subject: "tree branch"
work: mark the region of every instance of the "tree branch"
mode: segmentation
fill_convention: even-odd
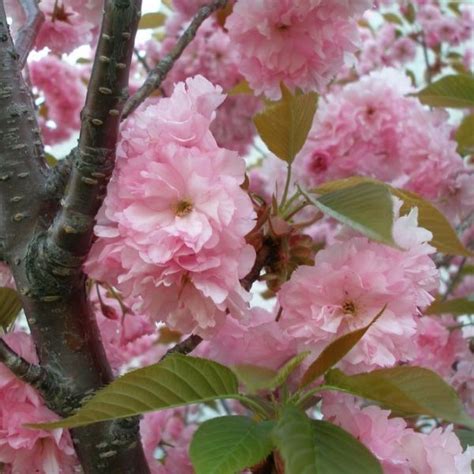
[[[25,382],[37,388],[41,386],[46,375],[44,369],[38,365],[30,363],[13,351],[4,340],[0,338],[0,362],[4,364],[12,373]]]
[[[21,0],[21,4],[26,17],[26,23],[19,29],[15,43],[15,47],[19,57],[19,67],[22,69],[26,63],[27,58],[34,45],[37,35],[44,21],[44,15],[39,8],[37,0]]]
[[[182,341],[178,343],[166,352],[160,361],[164,360],[169,355],[177,353],[181,354],[186,355],[190,353],[201,343],[203,339],[198,335],[192,334]]]
[[[70,254],[72,258],[79,257],[80,265],[90,249],[96,215],[106,195],[106,188],[115,165],[115,153],[121,112],[127,96],[128,79],[131,59],[140,12],[141,0],[108,0],[105,6],[104,20],[96,53],[85,106],[82,112],[82,121],[77,155],[65,197],[65,203],[50,230],[48,245],[53,251],[58,248]]]
[[[206,5],[201,6],[188,27],[179,39],[173,49],[159,61],[155,68],[151,70],[142,86],[138,89],[136,93],[128,99],[123,110],[122,119],[127,118],[132,112],[138,108],[141,103],[153,93],[153,91],[159,88],[174,64],[188,45],[194,38],[201,24],[217,10],[224,7],[228,0],[215,0]]]

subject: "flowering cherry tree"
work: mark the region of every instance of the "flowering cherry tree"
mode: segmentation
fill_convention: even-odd
[[[474,142],[473,5],[431,0],[167,0],[141,16],[141,0],[0,0],[0,472],[16,474],[125,473],[194,474],[360,474],[470,474],[474,457],[474,170]]]

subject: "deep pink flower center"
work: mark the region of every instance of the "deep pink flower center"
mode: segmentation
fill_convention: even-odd
[[[353,301],[345,301],[342,306],[342,307],[344,314],[350,314],[354,316],[356,313],[356,307]]]

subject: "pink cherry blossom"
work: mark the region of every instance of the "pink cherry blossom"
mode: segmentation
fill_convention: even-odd
[[[315,266],[300,266],[277,295],[283,311],[280,323],[290,336],[296,339],[302,348],[311,348],[317,353],[337,337],[365,326],[386,306],[384,313],[373,325],[364,337],[344,359],[342,365],[352,372],[393,365],[398,362],[411,360],[417,355],[413,338],[417,330],[417,316],[419,309],[427,306],[433,299],[430,292],[436,289],[438,274],[429,254],[435,250],[426,243],[431,237],[431,233],[417,226],[417,210],[413,209],[409,214],[396,219],[393,231],[394,239],[404,251],[393,249],[361,237],[352,237],[327,247],[316,255]],[[396,206],[397,213],[400,206],[399,201]]]
[[[371,1],[361,0],[350,2],[343,0],[303,0],[274,2],[270,0],[255,1],[251,0],[238,0],[226,23],[234,46],[241,57],[240,70],[257,94],[264,93],[270,98],[277,100],[280,96],[280,82],[284,82],[291,89],[298,87],[305,91],[322,89],[343,66],[345,56],[356,51],[358,37],[355,17],[370,7]]]
[[[40,117],[42,129],[45,136],[45,142],[51,145],[68,138],[75,132],[79,130],[80,122],[80,111],[84,104],[86,89],[80,78],[78,69],[53,55],[48,55],[38,61],[34,61],[29,64],[31,79],[32,83],[44,100]]]
[[[191,465],[188,452],[190,442],[196,428],[195,424],[187,424],[186,426],[182,410],[165,410],[155,413],[146,414],[140,424],[140,430],[144,449],[152,474],[192,474],[194,471]],[[163,456],[159,462],[155,456],[157,448],[161,448],[163,452]]]
[[[79,46],[85,43],[91,43],[93,39],[93,31],[96,26],[73,9],[67,0],[42,0],[40,4],[41,9],[45,15],[45,21],[40,30],[35,43],[38,50],[47,47],[56,54],[69,53]]]
[[[407,426],[406,422],[401,418],[391,416],[390,411],[374,406],[360,408],[350,396],[337,394],[329,394],[324,396],[322,411],[325,418],[345,429],[365,445],[381,461],[385,474],[408,474],[416,472],[418,474],[444,474],[448,473],[471,474],[471,463],[474,459],[474,449],[470,448],[463,452],[461,445],[451,426],[444,428],[437,428],[428,433],[417,432]]]
[[[119,287],[124,294],[141,300],[141,310],[185,333],[212,328],[223,319],[227,310],[240,311],[244,309],[246,296],[238,281],[250,270],[255,256],[253,247],[245,243],[244,237],[253,227],[255,217],[251,201],[240,186],[244,179],[244,162],[234,152],[218,147],[209,129],[217,107],[224,99],[220,88],[213,86],[200,75],[177,85],[172,96],[144,108],[131,119],[123,131],[118,151],[118,162],[96,231],[99,239],[93,248],[86,269],[95,278],[108,281]]]
[[[404,97],[413,90],[410,81],[404,74],[389,67],[369,74],[337,91],[326,96],[325,101],[321,101],[307,142],[295,162],[298,178],[310,186],[329,180],[356,175],[370,176],[416,192],[427,198],[442,202],[460,199],[462,203],[469,200],[468,171],[456,151],[457,145],[452,138],[452,128],[447,121],[447,115],[439,109],[431,111],[414,98]],[[462,213],[467,210],[466,203],[454,212]],[[451,209],[457,208],[452,204]]]
[[[10,371],[0,364],[0,463],[5,464],[5,472],[14,474],[36,472],[43,474],[71,474],[77,462],[68,430],[58,429],[50,431],[27,428],[24,424],[58,420],[57,416],[47,408],[38,393],[30,386],[17,379]],[[30,362],[37,363],[37,359],[32,342],[31,337],[25,333],[15,332],[3,337],[7,344],[15,351]]]
[[[291,338],[285,335],[276,319],[275,314],[260,308],[253,308],[245,321],[239,321],[229,316],[217,333],[203,345],[199,347],[199,351],[202,356],[215,360],[225,365],[234,365],[247,364],[265,367],[272,369],[277,369],[293,356],[296,355],[296,346]]]
[[[13,277],[7,265],[1,262],[0,263],[0,288],[4,287],[11,288],[15,288],[15,285]]]

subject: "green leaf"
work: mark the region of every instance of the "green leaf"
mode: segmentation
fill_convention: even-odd
[[[460,153],[464,155],[474,153],[474,113],[465,117],[464,118],[456,132],[456,139]]]
[[[327,182],[311,191],[323,195],[339,190],[350,188],[362,183],[372,183],[384,186],[393,194],[404,201],[401,211],[402,215],[408,213],[412,207],[418,207],[418,221],[419,225],[431,231],[433,235],[433,239],[430,243],[440,252],[450,255],[472,256],[472,252],[465,248],[459,239],[455,231],[449,222],[439,210],[432,204],[416,194],[412,192],[395,188],[375,179],[363,177],[353,177],[344,179]]]
[[[427,315],[442,314],[451,314],[456,316],[463,315],[467,315],[474,314],[474,301],[468,299],[462,298],[443,301],[434,301],[423,313]]]
[[[292,94],[282,85],[282,99],[278,102],[267,105],[263,112],[257,114],[254,118],[254,122],[260,136],[267,146],[270,151],[274,153],[277,157],[286,162],[291,163],[303,146],[310,130],[317,107],[318,95],[313,92],[305,94]]]
[[[318,463],[318,473],[325,474],[383,474],[383,470],[377,458],[361,443],[351,435],[341,428],[329,422],[313,420],[313,426],[316,436],[316,443],[318,454],[317,465]]]
[[[416,194],[409,191],[391,188],[393,193],[405,202],[401,209],[401,214],[407,214],[412,207],[418,207],[418,225],[432,231],[433,237],[430,243],[440,252],[450,255],[470,256],[474,255],[461,243],[454,229],[444,215],[432,204]]]
[[[248,94],[253,95],[253,91],[246,80],[242,80],[231,89],[228,93],[229,96],[233,96],[243,94]]]
[[[334,389],[343,391],[375,401],[393,410],[404,412],[413,415],[425,415],[444,419],[448,421],[474,427],[474,420],[468,416],[454,389],[435,373],[425,368],[417,367],[402,366],[392,368],[376,370],[368,373],[363,373],[350,376],[337,369],[331,369],[326,375],[326,384]]]
[[[235,366],[232,368],[237,375],[240,381],[246,386],[250,393],[254,393],[260,390],[268,390],[272,391],[284,384],[293,371],[299,366],[310,353],[308,351],[297,355],[292,358],[277,371],[272,370],[264,367],[244,364]]]
[[[33,425],[33,427],[50,429],[81,426],[102,421],[133,416],[151,411],[197,403],[201,403],[222,398],[232,398],[238,395],[238,382],[234,373],[226,367],[209,360],[176,354],[167,357],[160,363],[130,372],[119,378],[101,390],[90,400],[73,416],[57,422]]]
[[[9,329],[22,309],[22,305],[19,297],[16,291],[12,289],[8,288],[0,288],[0,329],[5,331]]]
[[[369,324],[362,328],[344,335],[336,339],[325,348],[314,362],[309,367],[303,376],[299,386],[301,388],[311,383],[342,359],[362,338],[375,321],[382,315],[385,310],[386,306],[374,317],[374,318]]]
[[[352,186],[326,193],[316,198],[305,193],[306,198],[314,205],[320,208],[323,212],[366,235],[372,239],[395,247],[392,235],[393,217],[393,205],[390,192],[385,185],[372,182],[362,182]]]
[[[404,16],[407,20],[408,22],[412,24],[415,21],[416,17],[416,11],[414,6],[413,3],[410,2],[407,6],[404,12]]]
[[[283,410],[273,434],[277,446],[285,464],[285,474],[383,474],[379,463],[371,453],[365,447],[349,434],[343,430],[327,422],[310,420],[301,409],[288,405]]]
[[[166,17],[163,13],[159,13],[155,12],[156,13],[147,13],[142,16],[138,25],[138,29],[152,29],[157,28],[164,25],[165,21],[166,21]]]
[[[416,94],[422,103],[430,106],[452,108],[469,108],[474,107],[474,77],[467,75],[450,75],[444,77],[428,86],[424,89]]]
[[[387,13],[383,14],[383,18],[388,22],[400,25],[403,25],[403,22],[401,18],[397,15],[389,12],[390,13]]]
[[[267,457],[272,450],[273,446],[271,435],[274,423],[269,421],[257,422],[245,416],[225,416],[206,421],[200,426],[194,436],[190,446],[190,456],[196,474],[233,474],[258,463]]]
[[[232,369],[237,376],[240,382],[244,384],[248,393],[254,393],[261,390],[269,390],[273,385],[277,372],[268,368],[246,364],[240,364],[242,365],[233,366]]]
[[[454,431],[456,435],[459,439],[463,448],[464,449],[465,449],[471,446],[474,447],[474,431],[465,429],[458,429]]]
[[[302,410],[292,405],[287,405],[283,409],[273,433],[273,437],[276,445],[284,461],[285,467],[285,474],[313,474],[318,472],[317,463],[316,433],[313,427],[312,422]]]

